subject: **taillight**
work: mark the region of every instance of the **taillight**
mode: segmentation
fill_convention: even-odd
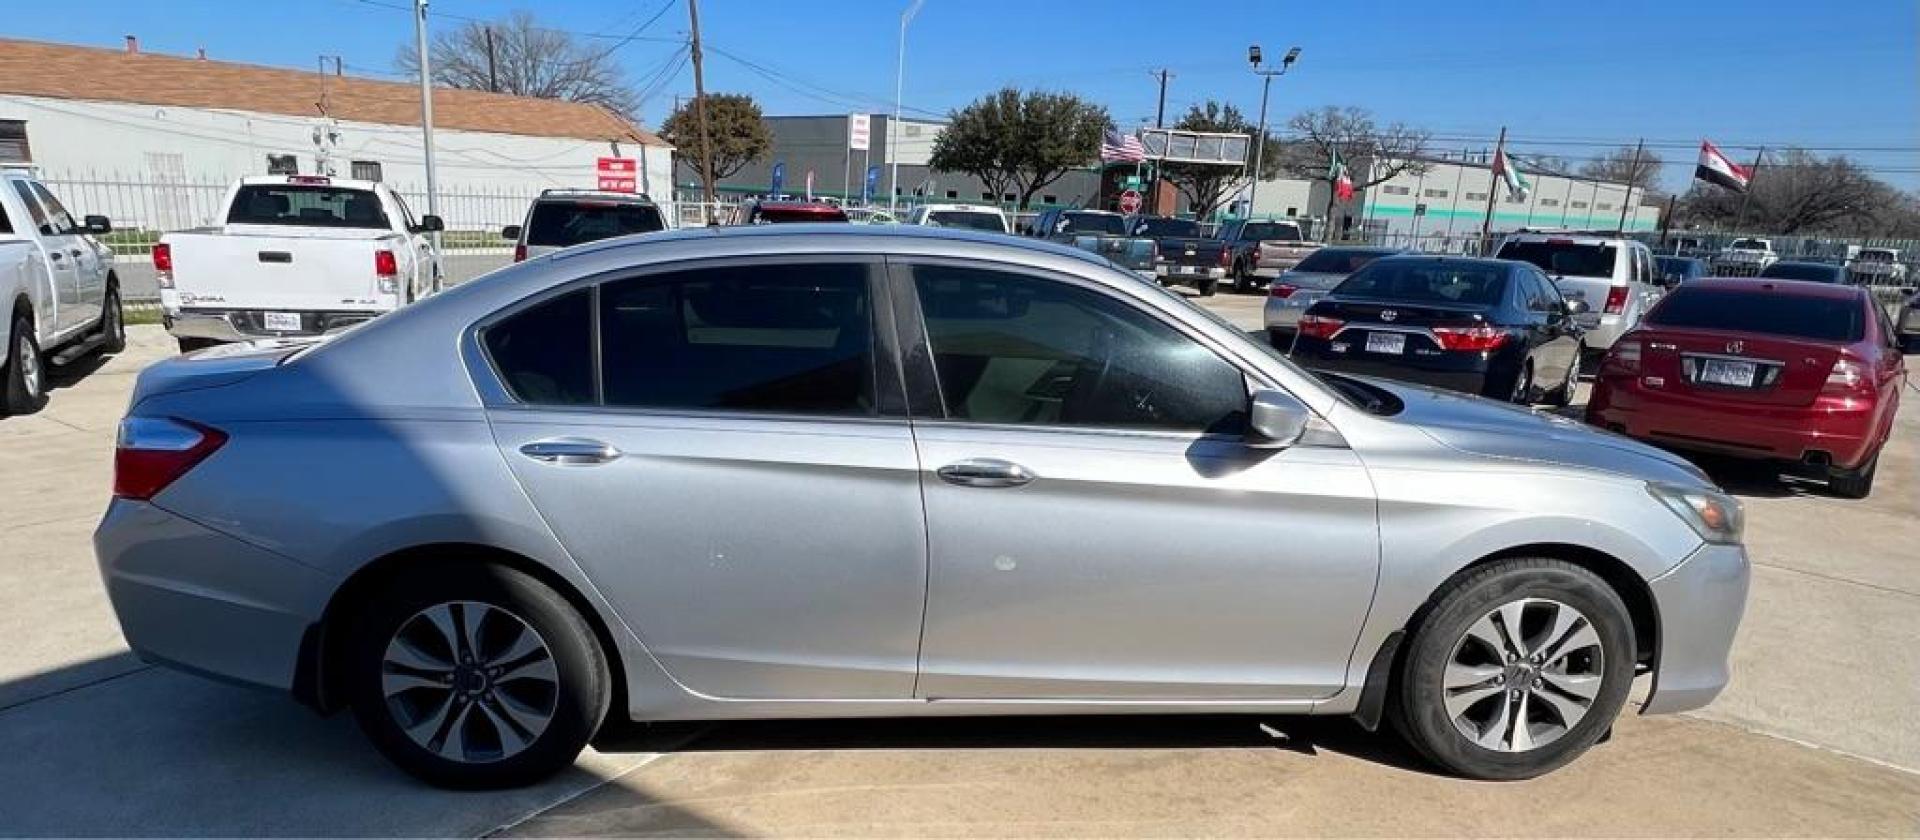
[[[162,289],[168,289],[173,288],[173,263],[170,244],[164,243],[159,243],[152,246],[151,257],[156,276],[157,286]]]
[[[396,277],[399,273],[398,263],[395,253],[389,250],[376,250],[374,254],[374,266],[376,275],[380,277]]]
[[[127,417],[121,422],[115,453],[113,494],[117,497],[134,500],[147,500],[159,493],[217,450],[229,439],[224,432],[189,421],[171,418]]]
[[[1270,286],[1269,294],[1271,298],[1287,298],[1297,291],[1299,287],[1293,285],[1276,282]]]
[[[1311,314],[1303,314],[1299,320],[1297,328],[1300,335],[1318,339],[1331,339],[1344,325],[1344,320]]]
[[[1601,373],[1637,374],[1641,364],[1642,344],[1637,338],[1623,337],[1616,341],[1601,363]]]
[[[1843,357],[1836,360],[1823,387],[1823,393],[1850,395],[1858,395],[1871,392],[1871,381],[1867,369],[1862,363]]]
[[[1262,261],[1264,257],[1262,246],[1257,243],[1253,247],[1251,253],[1251,260],[1256,264]]]
[[[1619,314],[1623,312],[1627,301],[1629,288],[1622,286],[1610,288],[1604,307],[1603,312],[1607,314]]]
[[[527,260],[527,246],[523,244],[516,244],[514,248],[513,257],[515,263]]]
[[[1494,350],[1502,346],[1508,339],[1508,334],[1504,329],[1487,325],[1479,325],[1470,327],[1435,327],[1431,328],[1444,350],[1451,351],[1468,351],[1477,352]]]
[[[1222,267],[1231,267],[1232,255],[1230,249],[1222,247],[1218,259],[1218,265]]]

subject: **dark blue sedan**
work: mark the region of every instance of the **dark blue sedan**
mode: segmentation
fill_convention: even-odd
[[[1657,256],[1656,260],[1658,273],[1663,285],[1671,286],[1693,281],[1711,275],[1710,268],[1706,260],[1696,258],[1675,256]]]

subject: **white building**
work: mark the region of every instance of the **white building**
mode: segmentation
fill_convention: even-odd
[[[0,165],[31,166],[60,190],[76,211],[109,214],[117,227],[167,230],[211,223],[226,183],[245,175],[291,172],[382,180],[401,190],[424,213],[425,174],[418,85],[140,52],[131,36],[124,51],[0,39]],[[451,229],[486,229],[519,222],[527,200],[546,187],[597,187],[600,158],[633,160],[637,190],[672,200],[672,146],[600,106],[439,87],[433,91],[436,163],[442,217]]]

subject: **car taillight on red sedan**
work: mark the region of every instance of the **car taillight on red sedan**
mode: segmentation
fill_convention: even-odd
[[[113,494],[118,498],[146,501],[163,490],[224,445],[228,438],[226,433],[200,424],[173,418],[129,417],[122,420],[115,450]]]
[[[1822,393],[1826,395],[1852,397],[1871,396],[1873,391],[1872,379],[1866,366],[1858,361],[1845,357],[1841,357],[1835,361],[1823,386]]]
[[[1612,373],[1627,374],[1637,373],[1641,365],[1642,343],[1637,337],[1627,336],[1617,340],[1601,362],[1600,370],[1602,374]]]
[[[1299,335],[1322,340],[1331,339],[1345,325],[1343,320],[1309,313],[1301,316],[1297,325]]]
[[[1508,340],[1508,334],[1504,329],[1487,325],[1478,325],[1469,327],[1435,327],[1431,328],[1444,350],[1451,351],[1463,351],[1478,352],[1496,350]]]

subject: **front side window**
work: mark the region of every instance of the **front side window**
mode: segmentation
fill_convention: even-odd
[[[868,267],[857,263],[803,263],[702,268],[609,282],[600,289],[601,362],[605,403],[612,406],[747,411],[835,415],[875,414],[873,313],[867,283]]]
[[[1105,294],[1046,279],[984,269],[923,265],[912,268],[946,415],[952,419],[989,423],[1235,434],[1244,427],[1247,396],[1242,371],[1166,323]]]
[[[46,213],[55,234],[70,234],[75,233],[79,230],[71,215],[61,203],[42,185],[35,183],[32,187]]]
[[[27,210],[34,228],[38,230],[44,235],[51,235],[53,230],[45,213],[38,201],[34,197],[32,191],[26,182],[21,180],[14,180],[13,186],[23,205]]]

